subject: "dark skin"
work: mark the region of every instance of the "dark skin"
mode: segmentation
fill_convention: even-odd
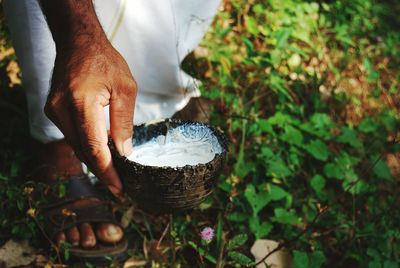
[[[64,135],[67,143],[72,147],[79,159],[86,163],[103,184],[117,197],[122,198],[122,185],[112,162],[111,154],[107,145],[108,136],[103,109],[108,104],[110,108],[110,134],[116,145],[118,151],[123,155],[129,155],[132,151],[133,113],[137,90],[136,84],[127,64],[120,54],[115,50],[107,39],[97,17],[91,0],[41,0],[42,9],[46,17],[56,45],[56,57],[50,92],[45,108],[46,115],[54,122]],[[94,246],[97,239],[107,242],[116,242],[122,238],[122,230],[117,226],[105,224],[94,227],[87,223],[58,234],[57,242],[67,240],[73,244],[88,248]],[[116,235],[112,236],[101,235],[109,230]],[[85,202],[96,202],[96,200],[85,200]]]

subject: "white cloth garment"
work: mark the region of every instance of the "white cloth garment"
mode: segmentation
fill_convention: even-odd
[[[138,94],[136,102],[134,123],[136,124],[155,119],[169,117],[186,105],[191,97],[199,95],[198,82],[180,69],[180,64],[186,55],[196,47],[207,30],[218,8],[220,0],[93,0],[96,11],[102,26],[113,46],[120,52],[127,62],[138,85]],[[43,14],[37,0],[3,0],[3,5],[18,59],[22,72],[22,78],[27,98],[31,136],[45,143],[61,139],[63,135],[58,129],[45,115],[43,111],[47,96],[55,57],[55,46]],[[108,122],[108,106],[104,110]]]

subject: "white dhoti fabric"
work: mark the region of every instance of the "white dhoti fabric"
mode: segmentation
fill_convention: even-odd
[[[191,97],[199,96],[198,82],[180,69],[180,64],[187,54],[196,47],[207,30],[218,8],[220,0],[94,0],[95,9],[103,28],[112,44],[126,60],[138,85],[138,94],[136,102],[134,123],[136,124],[155,119],[169,117],[186,105]],[[45,115],[43,111],[49,89],[51,76],[55,58],[55,45],[41,9],[37,0],[3,0],[3,5],[17,56],[22,72],[22,79],[27,98],[31,135],[36,139],[45,143],[62,139],[63,135],[59,130]],[[108,106],[104,110],[108,121]]]

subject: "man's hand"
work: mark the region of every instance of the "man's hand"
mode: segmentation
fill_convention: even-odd
[[[112,163],[111,154],[107,145],[108,138],[103,109],[106,105],[110,105],[110,114],[111,136],[120,154],[129,155],[132,150],[131,140],[133,128],[133,114],[137,88],[128,66],[122,57],[112,46],[107,39],[96,17],[91,0],[42,0],[42,7],[45,13],[56,44],[57,53],[51,87],[45,110],[46,115],[56,124],[63,133],[67,142],[73,147],[78,157],[85,162],[100,180],[109,187],[110,191],[117,196],[121,195],[122,186]]]

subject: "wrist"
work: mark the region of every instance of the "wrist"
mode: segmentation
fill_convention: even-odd
[[[56,45],[56,49],[57,53],[67,53],[76,50],[85,50],[95,45],[101,46],[109,43],[95,12],[92,0],[41,0],[42,8],[45,14]]]
[[[75,30],[71,29],[71,34],[62,38],[55,40],[56,46],[56,51],[57,55],[67,55],[79,53],[87,54],[91,54],[91,51],[95,52],[99,51],[104,50],[104,48],[110,45],[109,41],[102,30],[96,30],[92,28],[90,31],[83,31],[79,29]]]

